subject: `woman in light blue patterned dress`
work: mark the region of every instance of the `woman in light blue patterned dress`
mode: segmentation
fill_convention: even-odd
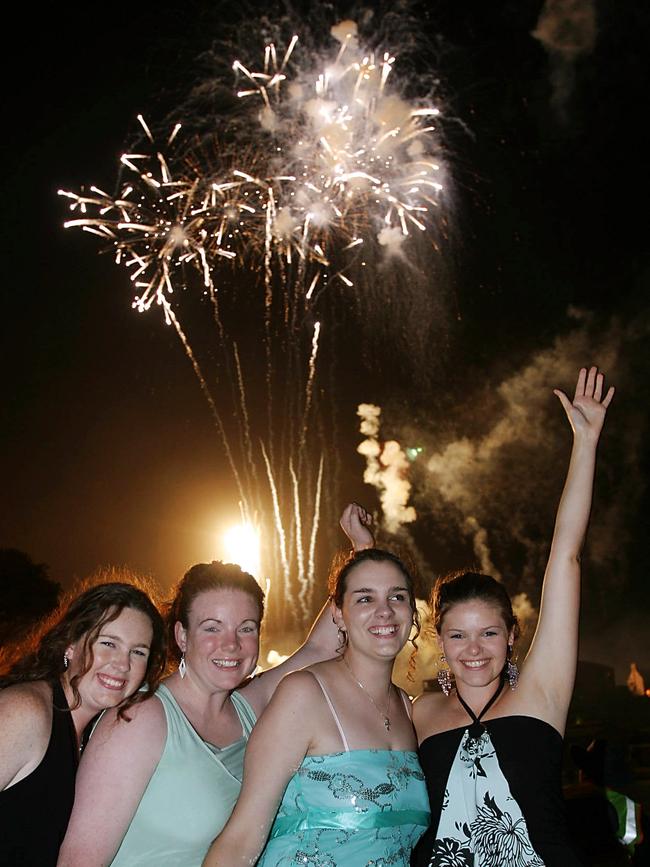
[[[333,577],[331,588],[333,618],[343,639],[340,657],[315,665],[285,677],[255,730],[248,745],[242,793],[233,815],[209,851],[204,867],[260,864],[264,867],[408,867],[410,852],[429,821],[428,800],[418,760],[408,698],[391,681],[393,663],[417,621],[412,579],[402,562],[387,551],[372,548],[352,555]]]

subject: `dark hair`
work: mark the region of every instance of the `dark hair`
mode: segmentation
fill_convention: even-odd
[[[54,613],[21,645],[17,647],[2,666],[6,672],[0,679],[0,688],[17,683],[45,680],[51,683],[60,678],[65,670],[64,655],[68,646],[81,641],[83,660],[80,670],[69,681],[74,701],[72,709],[79,708],[82,700],[78,688],[79,681],[93,665],[93,645],[105,624],[114,621],[124,609],[133,609],[141,612],[149,618],[152,628],[152,640],[143,684],[145,690],[137,691],[119,706],[118,716],[127,720],[126,711],[132,706],[151,696],[156,689],[164,671],[166,659],[166,637],[164,623],[158,610],[142,587],[148,585],[144,579],[134,576],[130,583],[120,582],[102,583],[68,594]]]
[[[519,628],[517,619],[513,612],[512,603],[504,585],[490,576],[475,572],[466,571],[452,573],[438,578],[434,586],[431,597],[431,607],[433,615],[433,623],[436,633],[440,634],[442,620],[448,612],[454,605],[474,600],[479,600],[498,608],[508,632],[514,629],[514,637],[518,638]]]
[[[241,590],[251,596],[259,607],[260,623],[263,617],[265,598],[264,593],[254,577],[241,569],[238,565],[213,561],[209,563],[200,563],[191,567],[177,583],[166,614],[170,656],[179,661],[181,654],[175,639],[175,623],[180,622],[186,630],[189,624],[189,613],[194,600],[201,594],[210,590],[227,589]]]
[[[342,607],[343,598],[347,588],[347,579],[352,570],[358,565],[365,562],[387,562],[393,564],[400,572],[405,580],[413,616],[412,621],[416,631],[411,641],[414,649],[409,660],[409,667],[408,678],[413,681],[413,671],[415,667],[415,655],[417,651],[417,639],[420,633],[421,625],[415,597],[415,581],[413,570],[406,565],[400,557],[393,553],[384,549],[376,548],[369,548],[359,551],[354,551],[345,556],[335,558],[331,568],[328,580],[328,587],[330,599],[338,608]],[[339,649],[340,653],[347,642],[345,641]]]

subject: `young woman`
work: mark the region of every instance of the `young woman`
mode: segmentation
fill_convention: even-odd
[[[73,805],[75,780],[83,731],[91,720],[104,709],[116,707],[116,713],[125,720],[156,688],[165,664],[165,631],[161,616],[146,594],[135,586],[123,583],[108,583],[89,588],[60,609],[33,643],[33,649],[16,662],[0,681],[0,863],[19,867],[47,867],[55,864]],[[145,690],[137,692],[144,682]]]
[[[427,779],[433,823],[414,851],[411,863],[415,867],[572,867],[579,864],[570,844],[564,816],[560,780],[564,728],[574,682],[577,659],[580,586],[580,555],[590,512],[597,445],[607,409],[613,397],[613,387],[604,395],[603,375],[594,368],[580,370],[573,402],[556,390],[574,432],[573,446],[566,482],[559,505],[548,564],[545,574],[538,626],[520,677],[511,659],[518,626],[505,588],[488,576],[471,573],[452,575],[438,582],[433,595],[434,621],[447,667],[439,676],[444,694],[424,694],[414,706],[414,720],[420,744],[420,757]]]
[[[401,561],[387,551],[368,549],[352,556],[334,576],[331,591],[333,618],[343,639],[340,656],[285,677],[252,736],[247,750],[243,789],[231,819],[213,845],[204,863],[205,867],[245,865],[257,864],[270,867],[281,864],[321,864],[330,867],[358,867],[369,864],[406,867],[413,845],[429,821],[426,789],[417,758],[408,697],[391,682],[394,661],[417,621],[412,579]]]
[[[109,864],[119,867],[199,867],[213,837],[227,821],[240,792],[244,750],[253,725],[269,701],[280,679],[293,669],[334,655],[337,635],[329,618],[320,617],[304,645],[285,663],[246,683],[257,663],[264,596],[255,579],[235,566],[213,563],[193,566],[179,583],[167,620],[180,666],[158,689],[155,700],[137,707],[128,726],[114,713],[105,714],[90,740],[79,771],[75,806],[58,864],[67,867],[97,867]],[[364,510],[353,504],[345,509],[341,524],[356,548],[374,544]]]

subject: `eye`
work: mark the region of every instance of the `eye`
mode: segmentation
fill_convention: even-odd
[[[397,593],[390,597],[393,600],[401,602],[406,601],[406,595],[403,593]]]
[[[358,597],[357,602],[360,603],[364,603],[372,601],[372,597],[367,595],[363,596]]]
[[[462,633],[453,633],[448,636],[451,639],[462,639],[463,637]]]
[[[149,654],[150,653],[146,650],[140,648],[136,648],[132,650],[133,654],[144,658],[148,658]]]
[[[498,633],[494,630],[486,630],[484,634],[485,634],[486,637],[493,637],[497,635]]]
[[[253,625],[245,625],[247,626],[242,626],[239,631],[243,633],[248,634],[257,632],[257,627]]]
[[[205,626],[205,631],[214,633],[218,631],[218,627],[215,625]]]
[[[99,643],[103,645],[111,648],[115,648],[116,644],[112,641],[107,639],[101,639]]]

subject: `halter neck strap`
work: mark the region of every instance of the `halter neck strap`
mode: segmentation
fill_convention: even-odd
[[[472,724],[469,729],[473,735],[485,729],[481,722],[483,717],[496,701],[502,692],[505,682],[504,678],[501,677],[497,688],[495,692],[477,716],[469,705],[465,702],[456,688],[456,694],[459,701],[472,720]]]

